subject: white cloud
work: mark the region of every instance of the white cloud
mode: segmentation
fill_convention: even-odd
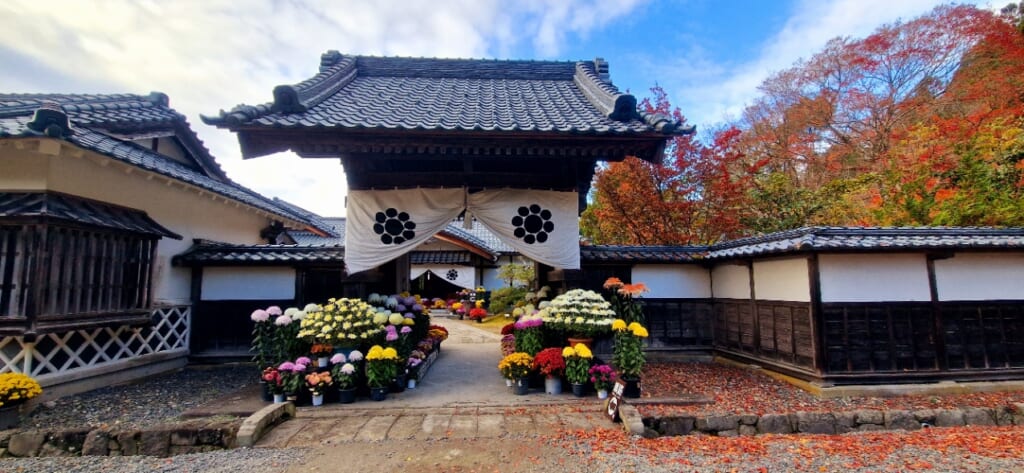
[[[277,196],[324,215],[341,215],[347,186],[337,159],[301,159],[290,153],[243,161],[233,134],[203,125],[197,117],[242,103],[270,102],[273,86],[305,80],[316,72],[320,54],[331,48],[353,54],[447,57],[484,57],[495,54],[504,57],[520,45],[528,44],[540,49],[542,55],[556,55],[570,35],[584,35],[634,8],[638,0],[611,0],[559,2],[531,1],[524,4],[489,0],[352,2],[280,0],[198,0],[164,1],[68,0],[58,1],[17,0],[0,2],[0,57],[4,58],[4,72],[0,79],[0,89],[6,92],[141,93],[158,90],[169,94],[172,106],[187,116],[197,132],[233,179],[266,195]]]
[[[670,78],[663,86],[688,118],[703,126],[738,117],[746,105],[758,96],[757,87],[771,74],[787,68],[801,58],[808,58],[823,47],[828,40],[839,36],[864,37],[883,24],[912,19],[947,1],[939,0],[840,0],[828,2],[817,0],[800,0],[793,9],[795,13],[777,33],[764,42],[756,59],[726,68],[712,61],[695,45],[691,55],[673,60],[655,69],[651,76]]]

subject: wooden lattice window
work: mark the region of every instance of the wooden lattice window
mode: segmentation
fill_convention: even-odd
[[[42,332],[116,323],[141,323],[148,319],[152,268],[157,240],[155,236],[105,229],[93,229],[50,224],[25,224],[21,225],[0,225],[0,331],[9,333]]]

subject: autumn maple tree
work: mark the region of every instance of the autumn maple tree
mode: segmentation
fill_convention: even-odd
[[[591,207],[584,215],[582,229],[597,243],[642,244],[677,244],[710,243],[718,239],[812,225],[1024,225],[1024,6],[1010,5],[1000,13],[962,5],[941,6],[918,18],[883,26],[865,38],[835,38],[821,51],[766,79],[760,87],[761,95],[746,108],[740,121],[723,126],[703,142],[693,137],[676,137],[667,148],[665,161],[658,165],[634,159],[610,164],[596,173]],[[663,91],[655,88],[653,100],[643,102],[650,111],[682,117],[679,111],[671,108]]]
[[[742,213],[747,199],[750,182],[756,170],[745,162],[747,158],[735,147],[741,131],[733,126],[714,133],[712,144],[704,145],[691,135],[675,137],[667,145],[664,161],[653,163],[630,157],[621,162],[614,162],[596,172],[591,203],[582,218],[581,231],[596,243],[642,245],[702,244],[715,241],[724,236],[736,236],[742,228]],[[663,89],[657,87],[652,90],[654,97],[643,102],[641,106],[648,112],[670,115],[684,124],[685,119],[677,108],[672,108]]]

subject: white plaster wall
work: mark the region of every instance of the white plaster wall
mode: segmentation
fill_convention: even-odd
[[[948,301],[1011,300],[1024,300],[1024,253],[956,253],[953,258],[943,259],[934,261],[937,289],[939,300]]]
[[[488,290],[492,291],[506,286],[507,282],[498,277],[498,272],[500,268],[482,268],[481,273],[481,280],[480,284]]]
[[[295,298],[296,270],[291,268],[265,267],[261,268],[239,267],[208,267],[203,270],[202,293],[202,300],[214,301],[219,300],[255,300],[278,299],[291,299]]]
[[[697,265],[635,265],[632,269],[631,282],[635,283],[642,282],[649,288],[650,292],[644,294],[643,298],[711,298],[711,274],[709,270]]]
[[[822,298],[822,302],[872,302],[895,301],[931,301],[925,254],[852,254],[848,255],[822,254],[819,258],[819,266]]]
[[[810,302],[810,290],[807,257],[773,260],[753,262],[753,269],[755,286],[754,293],[756,299],[763,300],[805,302]]]
[[[15,148],[12,141],[6,141],[0,148],[0,190],[9,191],[25,191],[42,190],[46,188],[46,181],[48,166],[48,159],[44,156]]]
[[[722,264],[714,267],[711,273],[712,285],[712,293],[714,298],[750,299],[750,286],[748,269],[746,265],[730,264]]]
[[[171,266],[171,258],[190,248],[194,237],[239,244],[252,244],[265,243],[259,239],[259,231],[271,221],[245,206],[236,207],[233,202],[226,202],[222,199],[214,201],[208,193],[202,196],[192,189],[185,190],[179,183],[169,184],[165,178],[138,170],[127,171],[126,167],[113,163],[103,166],[93,160],[92,154],[87,152],[84,157],[56,156],[49,157],[47,180],[48,189],[145,211],[154,220],[183,237],[181,241],[163,237],[159,242],[154,267],[153,296],[155,301],[174,304],[190,302],[191,269]],[[101,162],[109,162],[109,158],[102,158]]]

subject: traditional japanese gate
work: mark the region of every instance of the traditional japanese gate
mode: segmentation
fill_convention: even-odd
[[[470,60],[346,56],[331,50],[322,55],[319,74],[298,84],[275,87],[273,103],[254,106],[242,105],[203,122],[236,131],[244,157],[251,158],[291,149],[304,158],[339,158],[344,166],[348,189],[345,267],[350,274],[395,263],[395,284],[395,290],[408,289],[409,264],[406,254],[461,214],[471,215],[519,252],[553,269],[579,269],[578,221],[597,161],[619,161],[630,155],[654,162],[661,161],[667,137],[693,132],[668,116],[640,113],[634,96],[620,93],[610,81],[606,61],[573,62]]]

